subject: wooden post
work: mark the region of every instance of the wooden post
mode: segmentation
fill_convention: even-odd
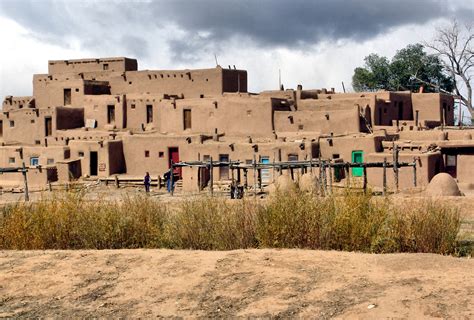
[[[119,180],[117,174],[115,177],[115,184],[116,188],[119,188]]]
[[[395,189],[397,193],[399,189],[399,184],[398,177],[399,179],[398,170],[398,145],[395,145],[393,151],[393,166],[395,182]]]
[[[254,186],[254,196],[256,199],[257,191],[257,180],[256,163],[256,156],[254,153],[253,160],[253,170]]]
[[[294,169],[291,167],[290,170],[291,178],[294,182]]]
[[[25,202],[28,202],[29,200],[29,193],[27,177],[27,172],[24,160],[22,163],[22,172],[24,180],[24,186]]]
[[[313,174],[313,168],[312,157],[311,157],[309,162],[310,164],[310,173],[312,177]]]
[[[344,167],[346,178],[346,187],[349,188],[350,186],[350,168],[349,163],[345,163]]]
[[[387,187],[387,177],[386,173],[387,165],[387,159],[388,158],[384,157],[383,168],[383,193],[384,197],[386,195]]]
[[[262,190],[262,169],[258,169],[257,172],[258,182],[258,186],[261,192]]]
[[[170,191],[172,197],[174,194],[174,164],[173,160],[171,160],[170,177]]]
[[[365,164],[363,164],[363,188],[365,194],[367,191],[367,169]]]
[[[322,196],[323,194],[323,183],[322,178],[323,180],[322,171],[322,163],[319,157],[318,166],[319,174],[318,183],[319,191]]]
[[[416,162],[417,160],[415,156],[413,159],[413,179],[414,187],[417,187],[417,177]]]
[[[241,174],[240,167],[238,167],[237,170],[237,182],[240,186],[241,180]]]
[[[323,191],[324,197],[327,193],[327,183],[326,166],[324,160],[321,165],[322,165],[322,170],[323,186]]]
[[[214,170],[213,165],[213,159],[214,158],[210,157],[210,162],[209,166],[210,174],[210,179],[209,183],[210,181],[209,191],[211,196],[213,196],[213,168]]]
[[[244,187],[247,191],[248,185],[248,169],[246,168],[243,169],[244,175]]]
[[[328,163],[329,179],[329,191],[332,195],[333,187],[333,175],[331,165],[331,161],[330,159]]]
[[[49,192],[52,192],[52,187],[51,182],[52,181],[48,180],[48,188]]]
[[[160,190],[161,188],[161,177],[159,174],[157,179],[158,187]]]

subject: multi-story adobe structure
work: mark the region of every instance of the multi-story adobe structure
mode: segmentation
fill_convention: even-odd
[[[127,58],[92,59],[48,61],[48,74],[38,74],[33,76],[33,95],[26,97],[6,96],[0,116],[0,168],[19,167],[26,163],[30,185],[46,186],[47,182],[64,182],[84,177],[101,178],[117,175],[128,177],[142,177],[147,170],[153,176],[164,175],[172,162],[214,159],[220,161],[239,160],[247,164],[255,160],[265,163],[319,158],[358,162],[390,160],[394,144],[400,147],[400,161],[418,161],[417,182],[425,186],[436,173],[445,171],[453,175],[464,188],[474,185],[474,176],[470,173],[474,166],[474,130],[460,130],[454,127],[454,102],[451,96],[438,93],[391,92],[337,93],[332,90],[305,90],[299,85],[297,89],[266,91],[256,94],[247,91],[247,71],[219,67],[196,70],[138,70],[136,60]],[[185,191],[203,188],[202,173],[193,168],[183,168],[176,172]],[[0,174],[0,185],[13,185],[22,183],[21,173]],[[412,171],[408,168],[400,168],[400,188],[412,186]],[[382,181],[380,168],[369,168],[368,183],[379,187]],[[214,168],[213,179],[227,181],[230,177],[228,167]],[[272,172],[266,172],[264,179],[269,183]],[[350,175],[357,176],[361,173],[353,168]],[[340,174],[334,174],[335,179],[348,179]]]

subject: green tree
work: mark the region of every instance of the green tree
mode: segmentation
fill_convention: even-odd
[[[387,57],[381,57],[375,54],[371,54],[365,58],[365,66],[362,68],[356,68],[353,77],[353,88],[357,91],[366,91],[387,90],[392,91],[403,90],[418,91],[421,85],[425,91],[432,92],[443,91],[452,92],[454,85],[452,77],[446,75],[443,64],[437,56],[427,54],[421,44],[409,45],[405,48],[398,51],[390,62]]]

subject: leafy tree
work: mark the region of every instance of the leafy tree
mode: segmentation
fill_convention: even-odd
[[[357,91],[373,91],[382,89],[391,91],[404,90],[418,91],[420,86],[424,86],[425,90],[429,92],[444,91],[451,92],[454,87],[452,78],[446,75],[444,67],[439,58],[435,55],[430,55],[425,52],[423,45],[419,44],[409,45],[405,48],[398,51],[390,62],[387,57],[381,57],[375,54],[371,54],[365,58],[365,66],[362,68],[356,68],[353,77],[353,88]]]

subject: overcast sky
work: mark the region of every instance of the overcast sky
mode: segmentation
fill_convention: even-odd
[[[281,69],[282,81],[286,88],[294,88],[300,83],[305,88],[335,87],[340,92],[342,80],[349,89],[354,68],[363,65],[363,58],[372,52],[391,57],[399,49],[409,44],[432,39],[435,27],[447,23],[455,16],[461,23],[474,20],[474,0],[317,0],[311,1],[291,0],[244,0],[104,1],[46,1],[0,0],[0,96],[13,95],[32,95],[32,73],[47,73],[47,59],[60,59],[123,56],[137,58],[141,69],[214,68],[216,55],[221,66],[234,65],[238,68],[247,69],[249,76],[249,90],[254,92],[278,88],[278,70]]]

